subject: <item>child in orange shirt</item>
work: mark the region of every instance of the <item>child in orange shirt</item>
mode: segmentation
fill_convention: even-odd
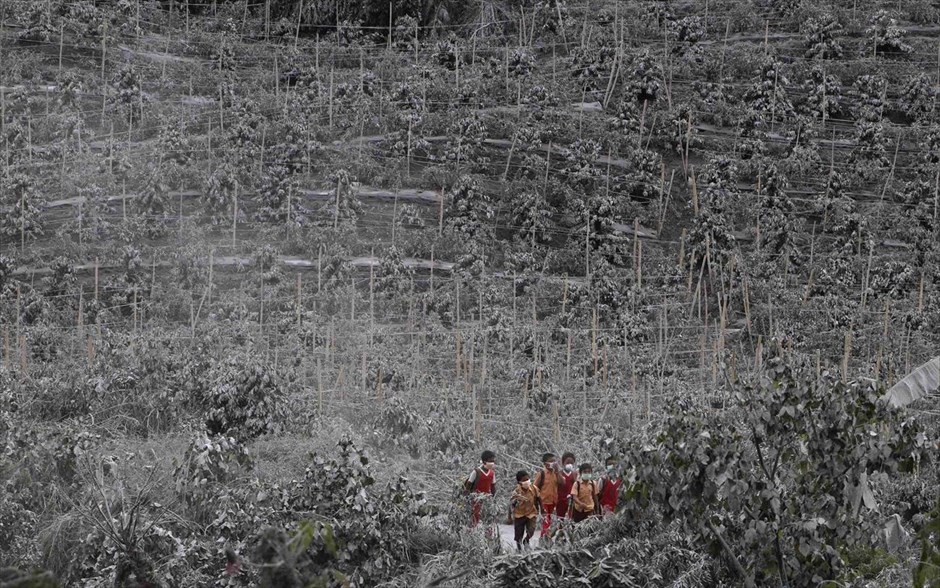
[[[580,522],[595,514],[599,514],[598,486],[593,477],[593,466],[589,463],[583,463],[579,469],[579,478],[574,484],[569,499],[569,512],[570,516],[574,522]]]
[[[531,483],[528,473],[520,470],[516,475],[517,485],[511,496],[511,504],[514,529],[514,537],[518,551],[529,547],[531,539],[535,531],[537,518],[541,509],[540,493],[537,487]]]
[[[552,516],[559,502],[560,491],[563,484],[563,479],[558,467],[555,454],[546,452],[542,457],[543,467],[536,475],[535,486],[539,491],[544,515],[542,521],[540,537],[548,535],[552,520]]]

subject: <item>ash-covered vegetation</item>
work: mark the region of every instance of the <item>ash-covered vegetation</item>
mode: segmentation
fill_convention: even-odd
[[[0,22],[0,586],[870,586],[940,586],[937,369],[916,380],[923,397],[899,409],[885,401],[885,390],[940,352],[940,10],[931,1],[753,0],[364,0],[1,0]],[[506,518],[517,470],[539,471],[542,453],[568,451],[600,470],[611,456],[622,479],[616,514],[584,521],[557,520],[537,549],[517,552],[492,530]],[[496,452],[495,494],[476,498],[482,523],[471,528],[472,505],[463,483],[485,449]]]

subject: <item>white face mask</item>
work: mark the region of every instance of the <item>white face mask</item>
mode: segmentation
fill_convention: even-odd
[[[571,472],[572,472],[574,468],[573,464],[572,464],[568,463],[570,464],[565,464],[564,468],[566,472],[570,473]]]
[[[531,485],[531,480],[521,481],[521,486],[524,488],[529,488]]]

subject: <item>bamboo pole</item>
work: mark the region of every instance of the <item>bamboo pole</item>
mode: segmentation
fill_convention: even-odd
[[[597,304],[594,307],[593,317],[591,320],[591,357],[594,362],[594,371],[593,376],[597,379]]]
[[[444,205],[444,188],[442,187],[439,193],[440,194],[439,203],[439,210],[438,219],[439,223],[438,230],[438,236],[442,236],[443,232]]]
[[[63,60],[64,34],[64,27],[65,23],[63,18],[63,21],[60,25],[59,53],[58,54],[58,71],[61,75]],[[138,7],[139,10],[139,4]]]
[[[763,367],[763,336],[758,334],[758,340],[755,352],[755,371],[760,372]]]
[[[233,210],[232,233],[232,245],[233,255],[237,248],[236,234],[237,232],[237,226],[238,194],[238,184],[236,181],[233,191]]]
[[[842,363],[842,381],[846,383],[848,382],[848,375],[849,363],[852,350],[853,330],[850,329],[844,333],[844,347]]]
[[[329,80],[328,113],[328,125],[331,130],[333,126],[333,102],[334,90],[333,92],[334,84],[334,66],[331,59],[330,75]]]
[[[298,273],[296,283],[296,311],[297,321],[298,327],[302,326],[302,282],[302,277]]]
[[[884,342],[888,340],[888,333],[890,317],[890,297],[885,302],[885,306],[883,324],[883,334],[881,340],[879,341],[874,376],[877,380],[881,381],[881,370],[884,353]]]
[[[11,358],[10,357],[11,353],[10,344],[10,337],[9,328],[5,325],[3,329],[4,360],[4,366],[5,370],[9,371],[10,369]]]
[[[816,222],[814,222],[812,228],[810,255],[809,263],[810,271],[808,280],[802,301],[802,304],[805,304],[809,297],[813,286],[814,280],[815,265],[814,264],[815,244]]]

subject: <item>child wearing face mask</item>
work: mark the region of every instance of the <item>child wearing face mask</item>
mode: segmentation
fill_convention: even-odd
[[[540,537],[544,538],[549,532],[553,514],[556,510],[563,480],[557,462],[555,454],[546,452],[542,457],[543,468],[536,474],[535,485],[539,491],[544,515],[543,514]]]
[[[488,494],[494,497],[496,492],[495,481],[495,452],[487,450],[482,453],[481,458],[481,462],[468,477],[464,483],[465,491],[475,496],[472,498],[471,527],[475,527],[480,523],[482,514],[482,502],[478,496]]]
[[[619,492],[623,482],[622,478],[618,470],[618,459],[612,456],[605,461],[605,472],[598,484],[599,500],[602,512],[604,516],[615,513],[619,499]]]
[[[537,518],[541,509],[540,493],[538,489],[530,480],[528,473],[520,470],[516,475],[517,485],[511,496],[511,504],[514,528],[514,537],[518,550],[529,547],[530,541],[535,531]]]
[[[562,457],[562,467],[561,471],[562,483],[559,489],[559,494],[556,506],[557,516],[561,519],[566,518],[568,511],[568,503],[572,488],[578,476],[578,472],[575,465],[576,461],[575,455],[570,452],[565,452]]]
[[[593,466],[589,463],[583,463],[579,468],[579,475],[578,479],[574,484],[569,499],[569,512],[571,517],[574,522],[580,522],[595,514],[599,514],[598,487],[593,475]]]

